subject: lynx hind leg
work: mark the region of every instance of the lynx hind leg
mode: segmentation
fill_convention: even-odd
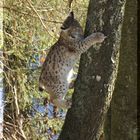
[[[54,99],[53,100],[54,105],[55,105],[60,108],[69,109],[70,108],[72,103],[71,104],[71,100],[67,100],[58,98]]]
[[[60,108],[64,108],[67,109],[71,107],[71,102],[70,101],[65,99],[65,97],[67,93],[69,86],[69,84],[64,81],[65,82],[60,83],[62,84],[56,85],[58,87],[55,87],[55,89],[53,93],[55,95],[52,102],[55,103],[53,104]]]

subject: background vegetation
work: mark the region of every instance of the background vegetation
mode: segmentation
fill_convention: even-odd
[[[3,56],[2,58],[4,66],[4,87],[5,97],[4,130],[4,139],[23,139],[44,140],[48,139],[55,138],[61,129],[66,111],[54,109],[52,106],[47,100],[47,93],[38,93],[38,79],[40,72],[40,68],[50,47],[57,39],[59,35],[60,27],[63,21],[69,13],[68,1],[56,0],[44,0],[6,0],[3,5],[4,15],[3,23],[4,29],[4,39]],[[74,0],[72,7],[75,13],[76,17],[80,22],[83,27],[84,27],[87,9],[88,0],[83,1],[83,0],[78,1]],[[50,112],[46,108],[52,109]],[[60,115],[62,111],[63,115]]]

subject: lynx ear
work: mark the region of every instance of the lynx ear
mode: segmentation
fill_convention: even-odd
[[[74,14],[72,10],[71,12],[70,12],[68,17],[72,17],[70,18],[74,19]]]
[[[65,20],[61,27],[62,30],[65,30],[69,28],[72,24],[74,20],[74,13],[72,12],[70,12],[68,16]]]

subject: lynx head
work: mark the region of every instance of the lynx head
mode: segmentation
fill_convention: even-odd
[[[74,20],[74,14],[75,13],[71,12],[70,13],[63,23],[61,27],[60,39],[61,38],[65,40],[65,41],[70,42],[81,40],[83,37],[84,36],[82,28],[79,23],[75,18]]]

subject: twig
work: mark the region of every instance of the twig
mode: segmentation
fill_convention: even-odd
[[[49,34],[51,36],[54,38],[49,32],[42,19],[34,7],[31,3],[30,0],[26,0],[30,6],[36,14],[38,17],[41,23],[45,29]]]
[[[16,112],[16,116],[18,119],[18,123],[19,129],[21,133],[18,133],[22,135],[21,136],[26,140],[26,137],[22,128],[22,123],[23,123],[20,117],[19,118],[20,114],[20,111],[18,103],[17,90],[15,86],[15,84],[13,88],[15,102]]]
[[[35,18],[38,18],[38,16],[32,15],[26,12],[22,12],[15,9],[11,7],[3,6],[4,7],[0,7],[1,8],[8,9],[6,10],[11,10],[15,12],[19,13],[23,15],[28,16]],[[43,21],[50,22],[58,24],[62,24],[62,22],[53,20],[47,20],[44,18],[40,17]]]
[[[0,64],[6,68],[11,71],[15,71],[6,65],[1,61],[0,60]]]
[[[12,35],[4,31],[4,35],[5,34],[11,38],[13,39],[13,38],[17,39],[23,43],[27,43],[27,41],[22,39],[21,38],[16,36],[12,36]]]
[[[68,0],[68,5],[70,12],[72,9],[72,4],[73,0]]]
[[[17,91],[15,85],[13,88],[13,91],[15,95],[14,96],[16,109],[16,117],[18,117],[20,113],[18,104],[17,97]]]

